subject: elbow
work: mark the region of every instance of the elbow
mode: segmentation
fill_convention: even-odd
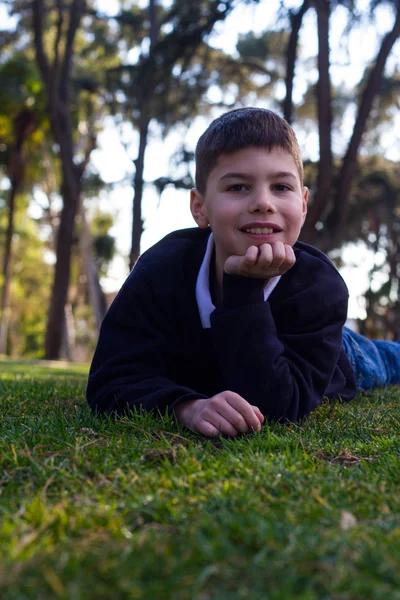
[[[115,394],[109,392],[101,386],[95,385],[95,383],[89,376],[89,379],[86,391],[86,398],[90,409],[95,415],[102,414],[106,414],[115,412],[117,404],[116,401]]]

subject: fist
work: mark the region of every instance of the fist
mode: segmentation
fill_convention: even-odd
[[[226,273],[248,277],[266,279],[277,276],[282,275],[294,265],[296,260],[293,249],[290,245],[278,241],[271,244],[266,243],[259,246],[250,246],[247,250],[244,256],[231,255],[225,262],[224,269]]]
[[[206,399],[191,400],[178,405],[174,411],[178,420],[193,430],[208,437],[214,437],[220,435],[234,436],[251,431],[259,432],[264,418],[258,407],[251,405],[237,393],[228,390]]]

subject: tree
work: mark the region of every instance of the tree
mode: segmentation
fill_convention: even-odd
[[[356,169],[357,159],[363,138],[368,128],[372,110],[377,103],[380,89],[385,82],[384,72],[388,57],[396,41],[400,35],[400,4],[393,0],[370,0],[370,11],[371,17],[381,5],[386,4],[392,7],[394,16],[392,29],[383,37],[376,59],[372,65],[367,65],[359,98],[357,115],[347,148],[339,168],[332,151],[332,133],[336,125],[332,114],[342,101],[342,112],[344,96],[342,92],[334,89],[331,82],[330,47],[329,39],[332,15],[339,6],[347,8],[348,18],[347,33],[351,32],[353,25],[358,24],[360,19],[354,0],[304,0],[294,7],[287,8],[286,3],[282,1],[276,31],[266,31],[263,35],[255,36],[249,33],[247,59],[262,58],[265,65],[269,60],[270,70],[279,73],[283,58],[286,62],[285,75],[286,94],[282,104],[285,118],[290,122],[296,119],[296,112],[303,111],[306,104],[307,118],[318,119],[319,161],[316,181],[312,186],[310,197],[308,217],[302,232],[303,240],[317,245],[326,251],[342,245],[342,233],[345,227]],[[303,107],[293,106],[293,91],[295,68],[300,61],[297,50],[300,31],[305,14],[312,9],[316,13],[317,21],[318,51],[317,57],[318,75],[318,83],[308,90],[304,96]],[[280,57],[273,54],[264,42],[265,37],[273,34],[282,36],[288,29],[281,26],[282,20],[290,25],[285,45],[287,54]],[[316,115],[310,112],[310,100],[315,107]],[[336,177],[334,172],[337,167],[340,171],[340,177]],[[347,106],[354,100],[347,98]],[[237,49],[241,52],[240,43]]]
[[[310,230],[315,231],[315,226],[320,217],[331,190],[333,174],[332,131],[332,103],[330,69],[330,52],[329,41],[331,5],[331,0],[313,0],[312,2],[317,14],[318,40],[318,65],[319,79],[316,87],[319,137],[319,160],[317,181],[315,190],[307,219],[307,226]]]
[[[83,160],[76,165],[74,158],[73,124],[70,97],[71,75],[75,39],[82,18],[86,10],[86,0],[74,0],[68,8],[70,12],[68,26],[65,27],[65,9],[59,1],[53,8],[57,13],[56,32],[52,52],[55,59],[51,59],[45,50],[45,23],[48,27],[49,12],[45,7],[44,0],[34,0],[32,4],[33,14],[33,27],[36,57],[46,91],[51,127],[54,138],[59,146],[62,165],[62,188],[63,206],[57,238],[57,258],[49,315],[45,346],[46,358],[59,358],[62,340],[64,317],[64,308],[66,304],[70,274],[70,259],[73,240],[74,221],[79,209],[81,185],[81,180],[90,156],[94,141],[90,140]]]
[[[355,174],[357,157],[370,113],[383,81],[384,71],[388,57],[395,43],[400,36],[400,3],[392,3],[395,13],[395,17],[392,29],[383,38],[374,64],[370,71],[368,79],[360,100],[357,114],[351,138],[348,145],[347,150],[342,162],[339,179],[339,184],[335,200],[335,208],[330,219],[331,238],[330,245],[335,247],[340,239],[340,231],[347,218],[351,191],[351,185]],[[379,2],[374,2],[377,7]]]
[[[9,316],[11,272],[13,248],[12,244],[14,233],[16,204],[17,196],[22,192],[25,182],[26,153],[24,151],[27,142],[38,125],[39,115],[37,108],[38,94],[40,95],[41,87],[37,74],[28,60],[22,53],[12,55],[0,68],[0,118],[2,125],[0,129],[4,150],[1,154],[3,165],[10,182],[7,200],[8,212],[3,254],[3,279],[0,310],[0,354],[4,354],[6,350]]]
[[[380,337],[397,340],[400,336],[400,289],[399,285],[400,271],[400,187],[398,183],[400,172],[397,164],[382,157],[362,157],[358,161],[353,192],[350,203],[344,236],[345,240],[359,239],[374,255],[374,260],[369,273],[369,287],[365,294],[365,309],[368,317],[361,325],[361,332],[370,337]]]
[[[286,72],[285,81],[286,93],[283,105],[283,117],[290,123],[292,123],[293,117],[293,86],[295,74],[295,67],[297,58],[297,54],[299,34],[302,24],[304,16],[310,7],[310,0],[304,0],[298,11],[291,9],[288,11],[290,23],[290,34],[286,52]]]
[[[34,130],[35,126],[35,119],[33,111],[27,108],[20,111],[13,120],[13,126],[15,142],[8,167],[8,174],[11,184],[8,200],[8,223],[4,250],[3,265],[3,287],[1,303],[0,346],[0,354],[5,354],[7,339],[9,308],[9,298],[11,275],[12,243],[14,232],[15,204],[16,197],[20,190],[23,182],[25,157],[23,151],[25,142]]]
[[[400,4],[392,2],[394,17],[393,28],[383,37],[375,62],[367,71],[368,75],[359,100],[357,113],[352,133],[344,156],[341,162],[336,192],[333,193],[332,179],[331,120],[329,110],[330,101],[329,52],[326,23],[327,19],[326,8],[330,3],[324,3],[324,8],[319,1],[314,3],[317,9],[319,26],[318,30],[320,46],[320,53],[322,47],[324,58],[319,58],[320,70],[320,77],[318,85],[318,100],[320,143],[320,153],[319,172],[316,188],[313,193],[308,217],[301,238],[311,243],[316,243],[326,251],[342,244],[342,234],[348,215],[352,186],[356,171],[357,159],[363,138],[368,126],[368,120],[384,79],[384,72],[388,57],[396,41],[400,35]],[[371,2],[371,11],[383,2]]]
[[[166,127],[186,119],[193,114],[204,92],[204,80],[211,81],[205,65],[195,64],[199,54],[206,63],[208,58],[205,41],[217,22],[224,19],[234,7],[234,0],[203,0],[194,4],[189,4],[183,0],[176,0],[166,9],[154,0],[149,0],[144,28],[142,34],[149,42],[143,51],[143,43],[139,58],[135,64],[122,64],[109,73],[110,86],[114,88],[114,95],[111,103],[113,112],[121,111],[124,119],[132,121],[139,134],[138,152],[134,162],[135,167],[131,249],[130,254],[130,269],[140,254],[140,242],[143,231],[142,204],[144,181],[143,177],[145,156],[151,122],[155,121]],[[137,39],[137,23],[140,16],[131,19],[133,37],[138,41],[144,42],[142,38]],[[123,101],[120,107],[115,100],[115,92],[123,93]],[[126,17],[124,13],[118,16],[119,23],[126,24]]]
[[[108,21],[95,13],[89,5],[84,9],[90,16],[89,30],[78,27],[79,13],[82,14],[85,3],[74,2],[68,3],[29,3],[24,0],[14,2],[14,12],[19,16],[19,24],[15,31],[1,32],[0,41],[7,53],[17,47],[26,54],[26,63],[32,66],[32,28],[35,32],[36,51],[47,98],[47,116],[45,104],[41,107],[44,114],[40,127],[43,132],[49,123],[57,145],[49,145],[43,156],[54,155],[49,164],[56,174],[51,179],[60,182],[61,193],[64,194],[61,216],[52,214],[49,221],[55,238],[57,261],[46,338],[48,342],[54,337],[65,341],[65,331],[64,305],[60,298],[63,294],[63,287],[69,283],[68,269],[63,268],[67,261],[70,267],[72,246],[68,241],[75,226],[75,220],[85,221],[85,211],[80,199],[84,175],[91,151],[95,143],[95,133],[101,99],[97,101],[103,67],[111,65],[115,54],[113,42],[110,38]],[[97,268],[91,254],[88,227],[80,227],[83,264],[86,269],[88,285],[96,294],[91,294],[98,328],[105,311],[104,295],[99,284]],[[43,179],[36,181],[46,188],[50,177],[43,169]],[[80,50],[79,61],[73,60],[73,51],[75,47]],[[60,167],[53,159],[60,156]],[[78,192],[78,200],[74,195],[74,190]],[[39,78],[36,82],[43,88]],[[60,317],[54,318],[55,311]],[[49,213],[53,212],[49,204]],[[53,326],[55,320],[57,327]]]
[[[20,205],[15,218],[15,231],[13,245],[13,278],[11,284],[9,333],[7,343],[7,353],[14,356],[20,356],[44,358],[44,341],[46,325],[47,309],[50,293],[53,266],[46,261],[47,243],[41,239],[37,223],[26,215],[26,207],[29,197],[21,197]]]
[[[89,13],[89,7],[86,0],[73,0],[69,3],[62,3],[58,0],[46,6],[43,0],[33,0],[32,9],[35,54],[45,88],[52,134],[59,148],[62,177],[61,192],[63,203],[57,235],[56,248],[57,259],[50,305],[45,347],[47,358],[59,358],[63,334],[64,310],[67,299],[71,268],[71,254],[75,220],[80,211],[83,219],[84,212],[81,202],[82,180],[90,159],[90,155],[96,144],[95,125],[98,115],[94,114],[94,96],[99,83],[86,73],[78,77],[79,71],[74,50],[76,43],[82,39],[78,36],[84,15]],[[97,292],[101,294],[95,269],[89,268],[88,276]],[[81,50],[81,56],[90,55],[90,42],[84,38],[84,46]],[[111,64],[113,54],[110,60],[102,54],[97,69],[101,68],[101,62]],[[79,105],[71,93],[73,85],[78,93]],[[104,305],[100,300],[96,305],[103,313],[98,320],[104,316]],[[49,29],[52,33],[52,48],[47,50],[51,41],[46,33]],[[94,46],[99,49],[98,40],[95,36]],[[104,37],[104,29],[100,28],[100,33]],[[80,143],[77,135],[78,126]]]

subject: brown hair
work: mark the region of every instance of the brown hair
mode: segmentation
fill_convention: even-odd
[[[216,165],[219,155],[234,152],[250,146],[266,148],[270,150],[275,147],[279,147],[293,156],[299,173],[301,185],[303,185],[303,165],[299,146],[293,130],[285,120],[275,113],[267,109],[250,107],[233,110],[225,113],[213,121],[199,139],[196,148],[195,156],[196,164],[196,171],[195,182],[197,190],[201,193],[205,193],[208,178],[210,173]]]

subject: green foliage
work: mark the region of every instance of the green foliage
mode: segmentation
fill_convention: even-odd
[[[297,127],[312,123],[315,124],[315,117],[317,113],[317,98],[316,96],[317,84],[309,86],[304,94],[300,103],[296,105],[296,111]],[[332,86],[331,92],[332,96],[333,131],[339,128],[349,107],[354,101],[354,95],[342,87],[338,87]]]
[[[116,239],[108,231],[114,226],[114,217],[109,213],[103,212],[97,209],[94,214],[91,221],[91,230],[94,255],[101,275],[106,275],[109,264],[115,255],[116,249]]]
[[[46,244],[40,238],[37,224],[33,220],[26,216],[27,198],[23,196],[19,198],[16,216],[16,229],[13,241],[13,259],[12,263],[13,277],[11,284],[11,316],[9,336],[10,340],[9,350],[12,354],[36,357],[43,355],[44,337],[52,275],[52,267],[45,259]],[[0,208],[0,249],[4,248],[3,239],[5,227],[5,218]],[[0,276],[0,286],[3,280]]]
[[[0,110],[2,114],[7,114],[11,119],[24,106],[29,105],[33,105],[39,97],[43,89],[42,83],[35,65],[25,54],[16,52],[7,62],[0,65]]]
[[[115,238],[108,234],[101,234],[94,236],[93,240],[95,256],[99,259],[108,264],[112,259],[114,255],[115,251]]]
[[[16,124],[23,113],[29,111],[35,123],[35,130],[24,143],[28,153],[32,150],[34,154],[37,146],[42,144],[47,120],[45,113],[45,106],[42,83],[34,63],[29,58],[26,52],[16,51],[8,60],[0,64],[0,166],[6,169],[8,165],[14,148],[16,144]],[[32,169],[28,169],[25,180],[29,180]],[[36,164],[36,175],[38,169]]]
[[[115,15],[101,14],[94,0],[87,0],[87,12],[76,37],[70,95],[73,111],[76,163],[81,162],[104,123],[103,117],[110,112],[137,128],[142,118],[156,121],[163,135],[181,124],[189,126],[197,114],[207,115],[214,107],[235,107],[240,104],[265,102],[270,107],[281,106],[291,19],[304,2],[281,2],[273,26],[258,34],[250,32],[240,37],[237,45],[238,59],[213,47],[209,35],[215,23],[223,20],[236,3],[205,0],[190,4],[185,0],[157,3],[157,36],[150,44],[151,28],[148,3],[126,0],[118,2]],[[2,55],[0,62],[0,168],[6,173],[14,139],[13,118],[26,105],[35,110],[38,127],[26,145],[27,161],[23,193],[32,194],[33,186],[41,187],[48,199],[58,193],[62,175],[59,163],[59,148],[52,144],[42,84],[35,65],[31,25],[32,3],[22,0],[4,4],[19,19],[16,31],[0,32]],[[362,160],[352,190],[348,221],[342,229],[342,244],[357,238],[370,248],[384,253],[388,260],[383,269],[387,271],[390,257],[393,264],[399,242],[395,229],[388,226],[397,222],[398,194],[396,179],[387,178],[387,168],[379,181],[379,168]],[[393,72],[386,72],[363,139],[363,152],[372,156],[380,153],[379,142],[391,126],[399,108],[399,71],[395,67]],[[359,83],[352,90],[351,81],[333,90],[333,141],[344,138],[342,126],[348,122],[358,103],[371,69],[368,65]],[[313,132],[317,116],[316,89],[313,76],[307,77],[315,69],[317,57],[308,58],[305,64],[300,47],[295,70],[298,76],[302,71],[307,87],[295,110],[298,128]],[[344,47],[353,28],[367,21],[368,7],[371,18],[379,19],[384,5],[397,9],[398,0],[372,0],[362,10],[356,0],[331,0],[332,23],[339,6],[346,9],[347,22],[341,42]],[[24,293],[36,297],[44,290],[40,311],[15,317],[22,332],[32,331],[34,338],[21,345],[14,340],[14,346],[33,352],[39,338],[48,298],[45,284],[16,292],[22,309]],[[103,275],[114,254],[115,245],[108,228],[92,224],[93,246],[99,266]],[[154,183],[160,195],[169,184],[186,189],[192,185],[190,169],[183,168],[188,161],[183,154],[178,169],[173,164],[170,176],[160,177]],[[68,14],[71,4],[46,3],[45,50],[53,61],[58,19],[57,6],[63,6]],[[97,197],[103,185],[100,175],[91,173],[83,178],[83,197]],[[335,199],[328,198],[319,225],[323,233],[329,232],[330,222],[327,218]],[[80,265],[75,247],[72,291],[79,287]],[[309,165],[307,182],[315,192],[316,165]],[[44,207],[41,221],[48,230],[48,210]],[[391,302],[396,302],[394,286],[389,283]],[[337,188],[338,160],[335,165],[334,192]],[[389,287],[385,283],[379,300],[388,303],[383,294]],[[62,34],[66,31],[69,20],[65,13]],[[39,254],[32,269],[40,270]],[[0,233],[5,230],[4,218],[0,222]],[[49,265],[44,263],[43,270],[48,277]],[[86,318],[88,308],[80,306]],[[58,222],[53,209],[53,224]],[[60,59],[65,48],[61,42]],[[5,201],[5,192],[0,199],[0,204]],[[315,12],[313,2],[309,10]]]
[[[247,59],[251,58],[260,60],[264,63],[267,61],[273,61],[275,67],[284,65],[286,55],[282,52],[282,48],[286,47],[288,42],[289,34],[288,30],[269,30],[257,35],[252,32],[241,35],[237,45],[237,49],[241,57]]]
[[[180,0],[176,0],[167,7],[157,3],[156,38],[150,44],[150,23],[147,15],[148,7],[143,10],[143,37],[136,35],[136,12],[131,33],[123,28],[120,33],[123,45],[135,50],[136,59],[126,61],[122,53],[120,65],[107,71],[107,85],[110,96],[109,103],[111,112],[122,117],[137,126],[144,117],[156,120],[165,133],[178,123],[188,124],[198,113],[203,114],[209,111],[213,104],[207,94],[212,85],[234,93],[235,99],[230,98],[229,103],[236,102],[243,94],[242,89],[248,90],[247,77],[249,70],[245,70],[228,55],[208,44],[208,36],[216,22],[223,20],[233,7],[234,3],[230,0],[218,3],[208,0],[189,4]],[[120,24],[125,25],[125,20],[118,16],[116,20]],[[240,93],[238,88],[240,82]]]
[[[0,546],[1,550],[0,589],[3,600],[19,598],[130,598],[197,599],[256,598],[316,600],[331,598],[399,599],[399,504],[398,471],[399,450],[398,391],[397,387],[360,396],[348,404],[325,403],[300,425],[265,425],[260,433],[229,439],[207,440],[156,416],[136,415],[116,421],[91,415],[84,400],[85,374],[77,367],[54,370],[34,364],[3,363],[0,378]]]

